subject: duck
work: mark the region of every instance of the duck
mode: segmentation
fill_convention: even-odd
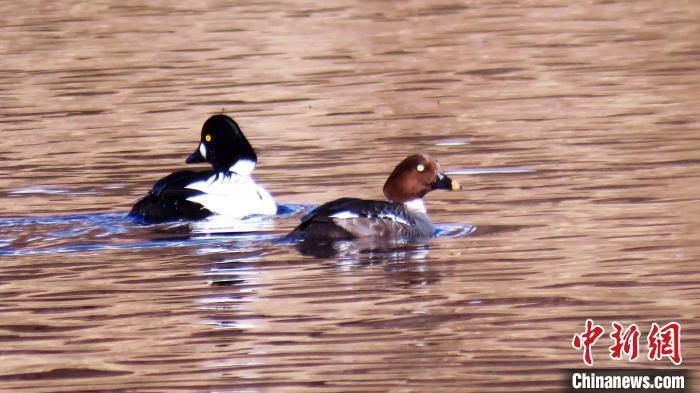
[[[462,189],[459,183],[443,173],[438,162],[427,153],[409,155],[395,167],[384,184],[383,193],[387,200],[370,200],[347,197],[334,200],[319,206],[303,216],[300,223],[288,236],[306,242],[330,242],[359,239],[401,239],[411,241],[423,240],[431,237],[435,229],[427,213],[423,199],[430,191],[441,189],[453,191]]]
[[[149,224],[180,220],[202,220],[217,215],[238,219],[253,215],[274,215],[277,211],[276,203],[270,193],[254,181],[252,174],[257,162],[257,155],[238,125],[231,117],[223,114],[210,116],[203,124],[199,143],[193,153],[184,162],[188,164],[209,163],[212,169],[198,171],[184,170],[172,173],[156,182],[148,193],[134,204],[129,215]]]

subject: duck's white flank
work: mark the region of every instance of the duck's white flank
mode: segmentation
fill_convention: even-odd
[[[381,219],[386,219],[406,225],[410,225],[408,221],[406,221],[403,217],[392,214],[381,214],[377,217]]]
[[[229,172],[223,172],[217,173],[206,179],[189,184],[186,188],[200,191],[204,194],[189,197],[188,200],[200,204],[213,213],[233,217],[243,217],[256,214],[267,215],[275,215],[277,210],[276,204],[270,194],[262,187],[256,184],[250,176],[255,166],[255,162],[247,160],[240,160],[231,167]]]
[[[345,210],[347,211],[341,211],[331,215],[329,217],[333,218],[344,219],[354,218],[358,218],[359,216],[357,213],[349,211]]]
[[[384,214],[380,214],[375,217],[364,217],[367,218],[371,218],[384,219],[396,222],[407,225],[411,225],[404,218],[390,213],[386,213]],[[362,217],[355,212],[346,210],[344,211],[340,211],[336,213],[329,216],[330,218],[345,219],[357,218]]]

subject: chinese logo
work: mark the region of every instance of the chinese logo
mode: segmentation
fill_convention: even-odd
[[[654,321],[647,336],[647,357],[649,361],[655,361],[667,358],[675,365],[680,365],[682,361],[680,341],[681,337],[681,325],[676,322],[671,322],[661,327]],[[609,347],[610,359],[619,360],[625,357],[630,361],[638,360],[640,350],[639,345],[641,333],[636,323],[629,325],[626,329],[619,322],[612,322],[613,331],[608,335],[614,343]],[[591,319],[587,319],[585,325],[585,331],[575,334],[572,340],[572,347],[577,350],[583,350],[583,362],[589,366],[593,366],[592,348],[605,331],[603,327],[594,323]]]

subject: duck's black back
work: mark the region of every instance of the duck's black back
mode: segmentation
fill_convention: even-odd
[[[200,220],[209,216],[213,213],[200,204],[187,199],[203,193],[197,190],[186,188],[189,184],[206,179],[214,175],[214,171],[207,171],[181,171],[172,173],[156,182],[148,194],[136,202],[129,214],[130,216],[138,218],[146,223],[156,223],[177,220]]]

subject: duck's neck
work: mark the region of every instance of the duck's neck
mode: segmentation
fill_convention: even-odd
[[[427,210],[426,209],[422,198],[417,198],[404,202],[404,206],[408,209],[414,212],[422,213],[423,214],[427,214]]]
[[[229,168],[229,172],[233,172],[238,174],[242,176],[251,176],[257,162],[250,160],[244,159],[240,159],[233,165]]]

